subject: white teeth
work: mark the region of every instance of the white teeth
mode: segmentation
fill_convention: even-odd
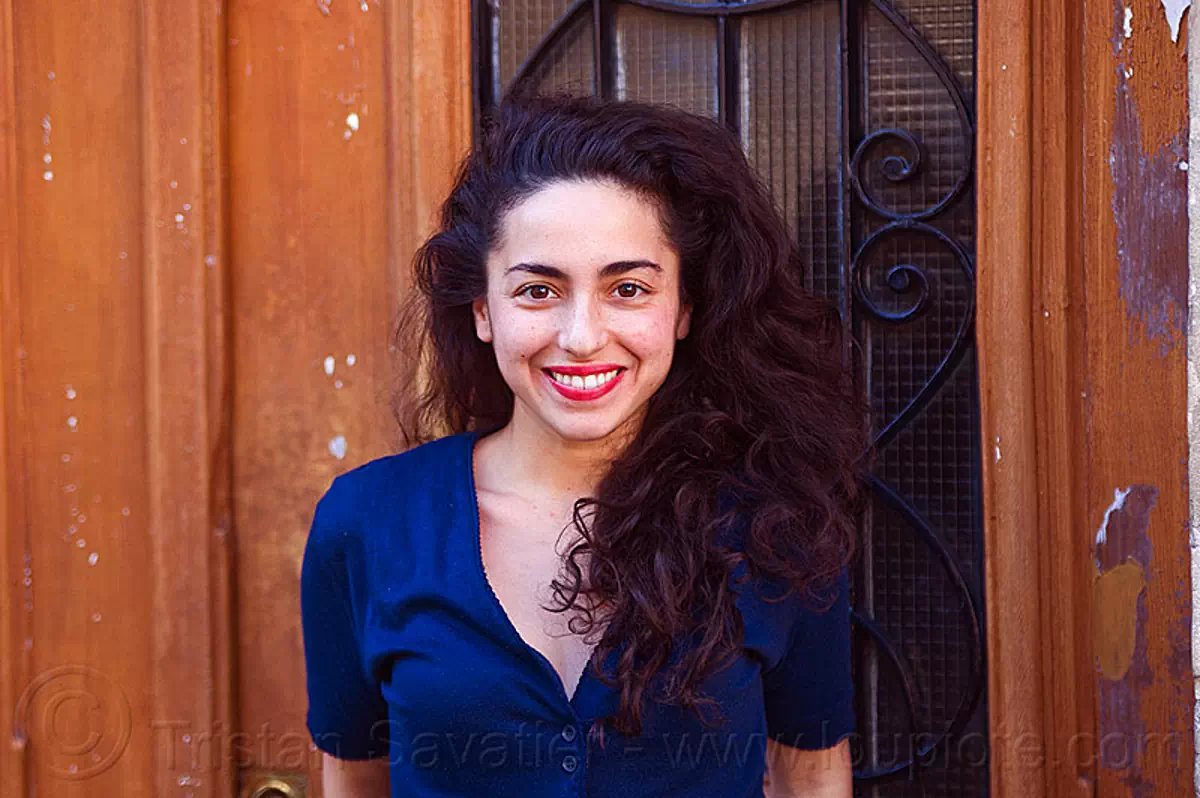
[[[574,375],[565,375],[550,370],[551,377],[557,382],[572,388],[588,390],[604,385],[619,373],[619,368],[607,372],[596,374],[590,374],[585,377]]]

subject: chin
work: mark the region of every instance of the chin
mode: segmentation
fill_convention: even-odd
[[[612,434],[619,428],[621,424],[604,419],[587,420],[581,419],[561,420],[555,419],[550,422],[550,427],[565,440],[584,442],[589,441],[603,440]]]

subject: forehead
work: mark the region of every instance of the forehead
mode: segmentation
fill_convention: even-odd
[[[488,257],[499,269],[521,261],[551,264],[563,269],[580,268],[598,268],[613,261],[640,259],[653,260],[666,268],[668,263],[676,263],[674,252],[662,229],[656,205],[650,200],[632,191],[612,183],[596,181],[556,182],[532,194],[508,212],[502,221],[501,247]]]

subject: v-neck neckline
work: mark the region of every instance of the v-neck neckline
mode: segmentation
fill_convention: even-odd
[[[471,430],[464,433],[465,444],[462,448],[465,452],[464,463],[460,464],[465,473],[472,516],[473,538],[476,572],[482,584],[483,591],[490,598],[492,608],[514,643],[531,654],[550,675],[557,686],[559,694],[573,710],[584,681],[587,677],[597,646],[592,646],[589,655],[577,680],[572,694],[568,696],[565,683],[562,677],[543,653],[524,639],[496,594],[488,577],[483,559],[481,512],[475,477],[474,453],[479,438],[500,428],[495,427],[485,430]]]

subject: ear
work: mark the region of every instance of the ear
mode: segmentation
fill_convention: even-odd
[[[492,333],[486,298],[487,297],[479,297],[472,302],[472,309],[477,337],[483,342],[487,343],[492,341]]]
[[[690,305],[685,304],[681,308],[677,324],[676,331],[677,340],[681,340],[686,337],[690,329],[690,325],[692,309]]]

